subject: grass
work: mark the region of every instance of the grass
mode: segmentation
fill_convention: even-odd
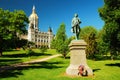
[[[52,49],[54,50],[50,49],[48,49],[48,51],[44,53],[41,53],[39,49],[33,49],[34,54],[33,52],[31,56],[29,56],[27,55],[25,50],[20,49],[22,50],[17,50],[7,51],[3,52],[3,56],[1,57],[0,58],[0,66],[4,66],[13,64],[22,62],[31,61],[31,60],[43,58],[51,55],[57,54],[56,50]]]
[[[93,68],[95,76],[95,80],[101,80],[99,79],[104,80],[119,80],[120,78],[119,74],[120,76],[120,60],[114,60],[116,61],[109,60],[105,60],[103,61],[94,61],[92,66],[92,63],[91,66]]]
[[[27,66],[22,67],[18,67],[14,69],[8,70],[1,73],[0,74],[0,80],[119,80],[120,78],[120,60],[113,60],[115,61],[109,60],[101,60],[99,61],[87,60],[88,65],[92,68],[94,72],[94,76],[90,77],[81,77],[69,76],[65,74],[66,69],[69,65],[69,60],[70,62],[69,58],[65,59],[61,57],[57,57],[57,58],[52,59],[48,61],[42,62],[31,64]],[[54,52],[50,50],[49,52]]]
[[[92,77],[79,77],[69,76],[65,74],[65,71],[66,69],[69,65],[69,59],[65,59],[60,57],[56,58],[55,58],[45,62],[43,62],[31,64],[28,66],[16,68],[17,69],[11,70],[6,72],[1,75],[0,76],[1,79],[0,80],[119,80],[120,78],[120,71],[119,73],[120,69],[120,60],[110,61],[112,60],[96,61],[88,60],[88,65],[92,68],[94,72],[94,76]]]

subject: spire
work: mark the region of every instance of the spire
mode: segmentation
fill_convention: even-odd
[[[32,13],[35,13],[35,6],[33,5]]]
[[[48,29],[48,32],[52,32],[52,30],[50,26]]]

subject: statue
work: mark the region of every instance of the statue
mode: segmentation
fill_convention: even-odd
[[[72,32],[76,34],[76,39],[79,40],[80,28],[80,24],[81,22],[78,16],[78,14],[75,14],[73,19],[72,20]]]
[[[91,68],[87,65],[86,52],[87,43],[83,40],[81,40],[83,39],[79,40],[80,28],[80,24],[81,22],[79,18],[78,19],[78,14],[75,14],[74,18],[72,20],[72,32],[76,34],[76,39],[78,40],[72,40],[69,45],[70,53],[70,65],[68,66],[66,70],[66,74],[76,76],[80,75],[81,76],[92,76],[93,74],[93,72]]]

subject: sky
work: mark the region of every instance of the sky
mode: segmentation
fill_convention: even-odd
[[[78,14],[80,19],[82,23],[80,25],[81,28],[87,26],[92,26],[99,30],[104,26],[104,21],[102,21],[100,17],[98,12],[98,8],[102,7],[104,5],[104,1],[102,0],[0,0],[0,8],[3,8],[4,10],[8,10],[12,11],[17,10],[24,10],[24,11],[28,17],[29,17],[32,12],[32,8],[34,4],[36,11],[36,12],[39,18],[39,28],[41,32],[47,32],[49,27],[51,27],[53,31],[53,32],[55,35],[57,31],[60,26],[61,23],[64,23],[66,26],[66,33],[68,37],[74,35],[71,31],[71,21],[74,16],[75,12],[76,13]]]

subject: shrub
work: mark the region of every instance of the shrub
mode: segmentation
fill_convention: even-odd
[[[29,48],[30,49],[26,49],[26,55],[30,56],[35,52],[33,50]]]

